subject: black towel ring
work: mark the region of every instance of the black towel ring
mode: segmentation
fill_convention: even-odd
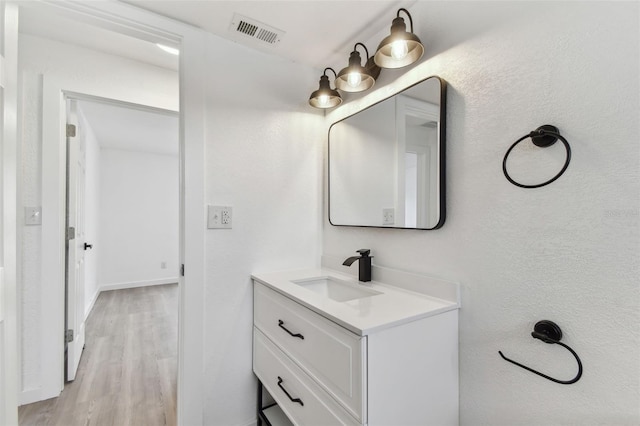
[[[577,362],[578,366],[578,371],[576,376],[570,380],[562,380],[556,379],[510,359],[505,356],[502,351],[498,351],[500,356],[505,360],[535,374],[557,383],[566,385],[575,383],[581,378],[583,370],[582,364],[580,359],[576,352],[567,345],[560,342],[562,336],[562,332],[559,326],[553,322],[548,320],[542,320],[535,323],[534,330],[531,334],[533,338],[539,339],[548,344],[557,344],[565,348],[573,355]]]
[[[507,180],[518,187],[527,188],[538,188],[550,184],[559,178],[565,171],[570,163],[571,155],[571,149],[568,142],[564,137],[560,135],[558,128],[552,125],[544,125],[522,137],[512,144],[506,153],[503,160],[503,172]],[[539,147],[548,147],[554,144],[559,138],[565,146],[566,152],[566,160],[562,168],[559,173],[547,181],[539,184],[531,185],[527,185],[517,182],[511,178],[507,171],[506,165],[507,159],[513,148],[527,138],[531,138],[533,143]]]

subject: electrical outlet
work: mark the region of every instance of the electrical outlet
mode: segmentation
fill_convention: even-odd
[[[221,222],[223,225],[227,225],[231,226],[232,216],[232,208],[230,207],[223,207],[221,211]]]
[[[384,209],[383,210],[383,225],[392,225],[395,223],[395,219],[394,208],[386,208]]]
[[[166,269],[167,267],[167,263],[168,262],[164,261],[162,262],[161,263],[161,269]]]
[[[208,205],[207,225],[208,229],[230,229],[232,226],[232,207],[226,206],[218,206]]]

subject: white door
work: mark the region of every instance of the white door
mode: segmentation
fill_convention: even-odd
[[[66,283],[65,289],[66,295],[66,338],[65,353],[66,357],[65,380],[69,381],[74,380],[83,350],[85,338],[84,292],[85,284],[85,250],[92,247],[85,239],[85,178],[86,174],[85,157],[85,145],[84,138],[80,137],[78,126],[76,100],[67,100],[67,123],[75,127],[75,136],[73,130],[67,132],[67,227],[68,231],[67,252]]]

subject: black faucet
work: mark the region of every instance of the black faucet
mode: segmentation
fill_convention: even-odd
[[[366,282],[371,281],[371,273],[372,265],[371,261],[372,257],[369,256],[370,250],[368,249],[361,249],[356,251],[361,255],[347,258],[343,263],[343,265],[350,266],[357,260],[359,260],[359,281]]]

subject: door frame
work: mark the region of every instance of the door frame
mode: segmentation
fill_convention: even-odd
[[[440,111],[439,106],[403,95],[395,96],[396,103],[395,107],[396,113],[396,184],[395,210],[396,226],[404,226],[405,216],[405,154],[407,145],[406,138],[406,120],[407,116],[411,116],[434,121],[438,123],[438,133],[439,131],[440,121],[439,117]],[[437,153],[430,152],[430,158],[438,158]],[[418,228],[424,228],[427,226],[418,226]],[[433,210],[430,204],[429,211]],[[436,210],[439,211],[439,205]]]
[[[40,7],[49,7],[53,12],[62,13],[73,19],[152,42],[168,42],[180,45],[179,94],[180,187],[180,263],[186,265],[187,275],[180,277],[179,294],[177,417],[177,424],[203,424],[204,358],[203,330],[204,324],[205,232],[204,135],[205,100],[203,87],[206,77],[204,60],[206,36],[203,31],[190,26],[123,3],[115,2],[72,2],[64,0],[38,2]],[[45,75],[43,83],[43,103],[42,238],[42,277],[51,277],[50,281],[43,283],[43,320],[49,318],[43,338],[48,340],[46,348],[59,347],[42,367],[44,372],[54,372],[43,382],[42,395],[58,396],[63,387],[63,366],[64,304],[65,176],[66,164],[63,113],[64,92],[79,92]],[[108,93],[93,93],[89,95],[109,98]]]
[[[0,58],[2,95],[0,99],[3,105],[0,121],[0,151],[2,155],[0,159],[0,186],[1,207],[0,212],[0,226],[2,238],[0,253],[0,424],[7,425],[18,424],[18,396],[17,392],[19,380],[18,367],[18,315],[17,296],[18,292],[17,279],[17,188],[18,152],[17,137],[18,133],[17,122],[18,100],[18,6],[3,0],[0,0],[0,18],[3,22],[0,26],[1,35]]]
[[[63,100],[65,107],[66,119],[62,122],[79,126],[79,119],[76,112],[75,119],[69,119],[69,103],[83,101],[119,107],[131,110],[142,111],[173,118],[172,119],[179,118],[179,110],[163,108],[110,98],[105,98],[93,95],[65,90],[61,89],[63,93]],[[63,301],[65,304],[65,313],[64,317],[65,325],[63,330],[68,331],[68,320],[69,310],[67,305],[69,294],[68,280],[70,279],[71,268],[68,257],[69,249],[67,244],[65,252],[65,263],[68,269],[65,275],[65,293]],[[65,216],[68,220],[70,214],[69,209],[69,200],[67,199],[65,203]],[[99,293],[98,293],[89,306],[89,311],[92,309]],[[68,360],[66,365],[67,373],[63,376],[68,382]],[[71,171],[69,170],[66,181],[66,188],[68,185]],[[69,197],[70,192],[68,187],[65,195]],[[69,161],[69,153],[67,152],[65,158]],[[76,228],[75,238],[78,238],[78,233]],[[84,312],[85,320],[89,312]],[[82,324],[82,329],[84,329],[84,320]],[[66,133],[64,139],[68,139]],[[67,140],[67,151],[69,149]],[[68,163],[66,169],[70,168]],[[64,352],[69,353],[66,348]],[[83,129],[78,129],[79,133]],[[64,227],[68,227],[67,223]],[[68,346],[68,342],[64,345]],[[82,331],[83,336],[85,331]],[[82,303],[84,306],[84,299]],[[47,84],[49,79],[47,78]]]

